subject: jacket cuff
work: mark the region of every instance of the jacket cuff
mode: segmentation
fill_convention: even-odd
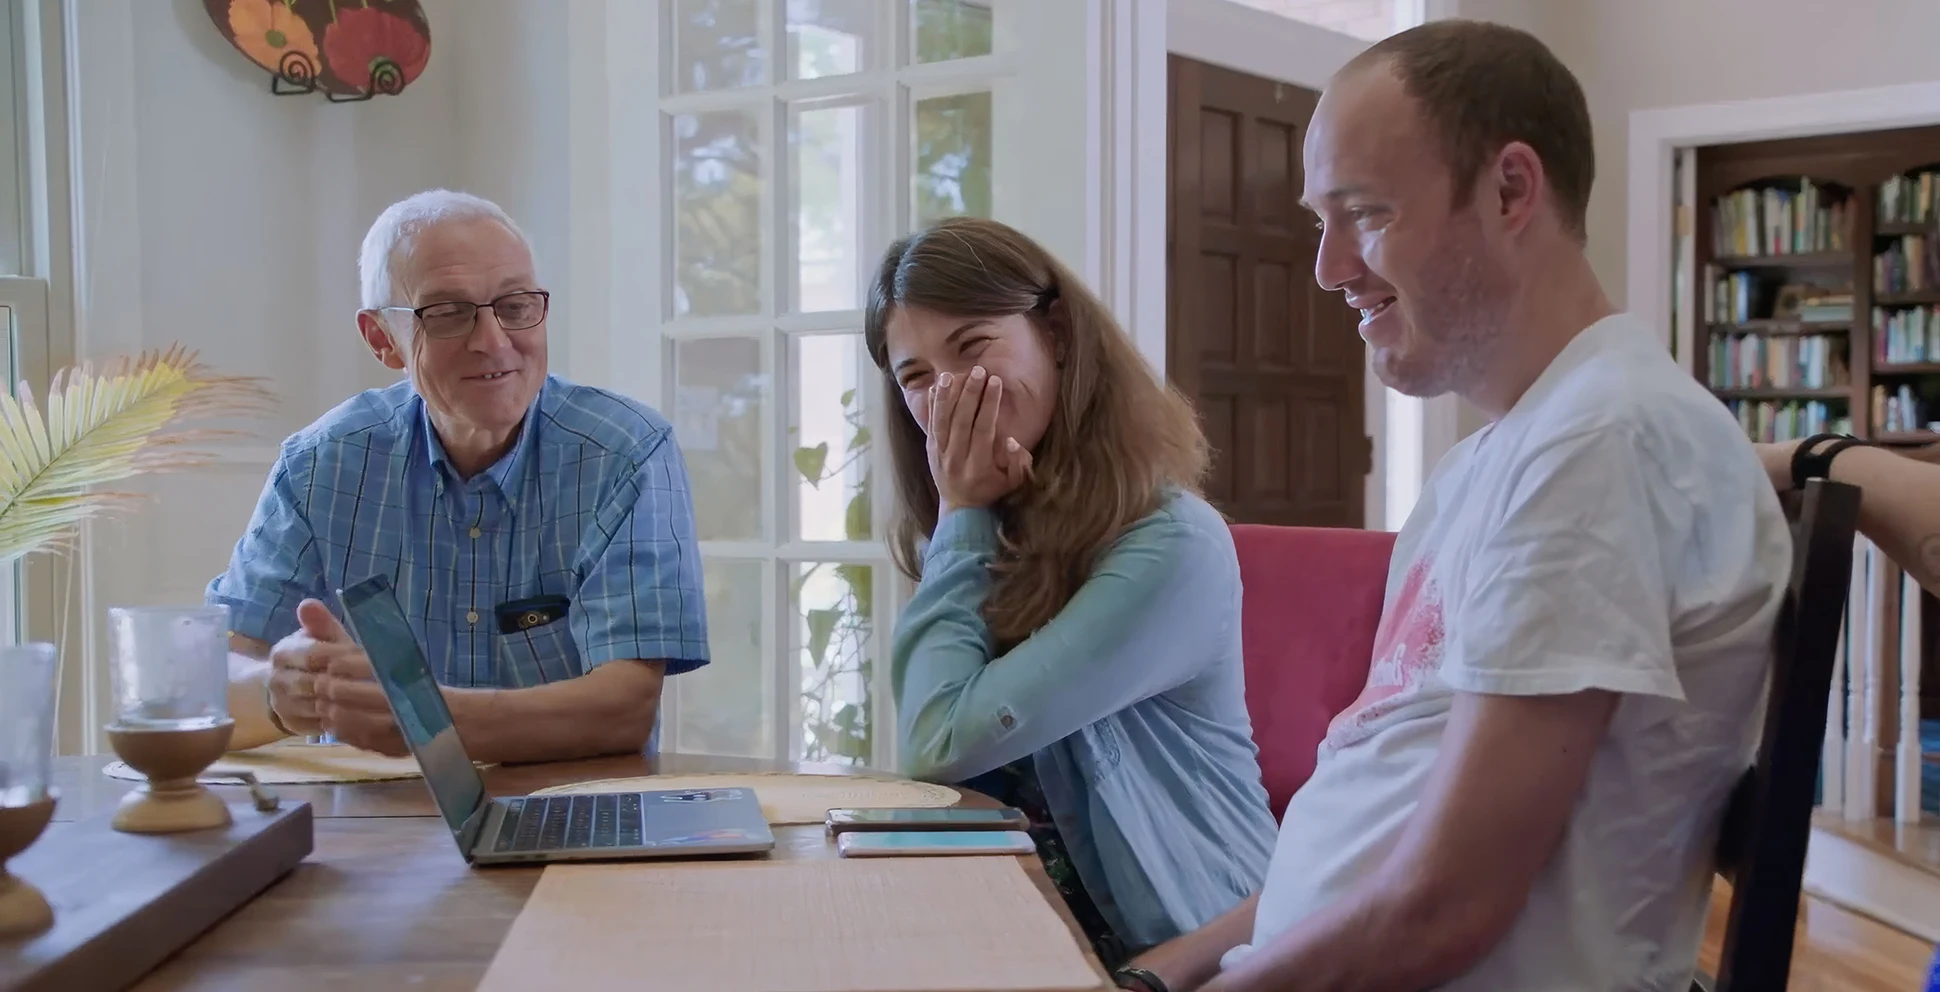
[[[996,516],[988,510],[981,508],[958,508],[950,511],[940,520],[924,553],[926,563],[940,553],[953,552],[981,555],[994,555],[999,547]]]

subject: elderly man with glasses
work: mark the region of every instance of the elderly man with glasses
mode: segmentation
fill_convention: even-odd
[[[361,248],[359,332],[378,361],[408,375],[393,386],[356,395],[284,442],[250,523],[206,598],[231,608],[233,626],[229,702],[238,726],[232,747],[247,748],[290,735],[325,735],[371,751],[401,756],[405,746],[367,658],[336,617],[334,591],[378,574],[389,576],[472,757],[489,762],[556,760],[652,748],[663,679],[708,662],[702,579],[687,472],[668,423],[654,410],[621,396],[548,376],[545,292],[524,234],[499,207],[470,195],[434,189],[393,204],[374,223]]]

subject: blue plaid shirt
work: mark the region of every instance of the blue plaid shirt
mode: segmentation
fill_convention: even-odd
[[[450,464],[409,381],[351,398],[284,443],[247,530],[236,546],[228,569],[209,584],[206,600],[229,606],[235,632],[271,643],[297,630],[296,605],[307,596],[320,599],[341,615],[333,592],[380,572],[390,576],[437,680],[451,686],[523,687],[572,678],[613,659],[665,660],[668,675],[688,671],[709,661],[702,575],[687,473],[669,424],[654,410],[622,396],[548,377],[512,449],[489,469],[464,481]],[[567,617],[531,629],[501,634],[495,606],[542,594],[568,597]]]

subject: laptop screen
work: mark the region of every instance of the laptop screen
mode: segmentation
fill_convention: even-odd
[[[463,853],[470,852],[465,826],[486,798],[483,782],[457,735],[448,708],[431,673],[417,639],[395,597],[389,578],[379,575],[338,592],[352,634],[362,646],[391,705],[403,737],[419,763],[428,786]]]

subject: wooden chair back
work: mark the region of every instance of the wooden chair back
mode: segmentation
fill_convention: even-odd
[[[1803,872],[1827,719],[1833,669],[1847,604],[1861,491],[1856,487],[1815,478],[1804,487],[1794,522],[1794,565],[1775,633],[1774,667],[1756,762],[1733,791],[1720,836],[1718,871],[1732,882],[1732,892],[1715,992],[1784,992],[1790,969]]]

